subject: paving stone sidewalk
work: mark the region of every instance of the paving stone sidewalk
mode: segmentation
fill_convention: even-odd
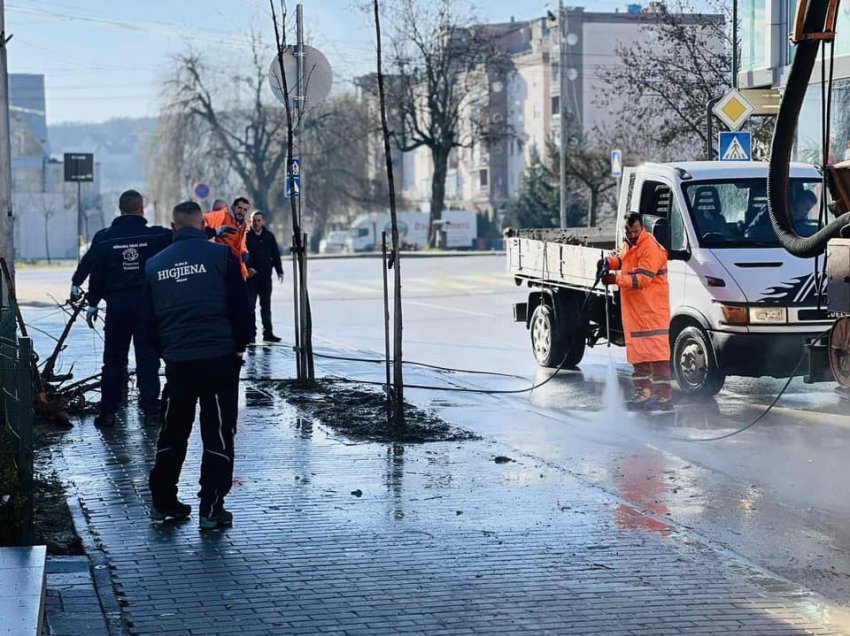
[[[109,568],[127,633],[138,634],[399,634],[528,633],[539,634],[827,634],[850,633],[847,615],[805,590],[762,571],[662,518],[583,482],[555,466],[542,464],[494,441],[397,445],[350,442],[318,422],[306,421],[276,397],[243,382],[243,404],[237,438],[236,483],[227,503],[236,518],[232,530],[201,534],[195,517],[181,525],[154,525],[148,518],[147,473],[154,457],[155,431],[142,428],[132,412],[114,431],[100,431],[86,418],[53,450],[55,467],[86,515],[86,525]],[[201,442],[194,432],[181,483],[181,496],[195,506]],[[496,464],[495,456],[509,456],[516,461]]]

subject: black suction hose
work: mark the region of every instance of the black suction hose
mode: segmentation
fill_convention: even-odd
[[[800,113],[819,49],[820,40],[811,39],[799,41],[791,67],[785,91],[782,98],[772,140],[767,185],[769,215],[779,241],[788,252],[800,258],[812,258],[824,253],[829,240],[840,235],[842,229],[850,223],[850,213],[843,214],[810,237],[801,237],[794,228],[794,223],[788,204],[789,167],[794,139]],[[804,28],[805,33],[823,33],[829,0],[811,0],[805,17]]]

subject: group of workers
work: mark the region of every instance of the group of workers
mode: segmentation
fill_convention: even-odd
[[[173,209],[172,229],[147,225],[142,194],[130,189],[119,197],[120,214],[109,227],[97,232],[72,278],[71,301],[82,299],[81,286],[89,276],[86,321],[93,329],[101,299],[106,303],[100,411],[94,422],[99,427],[113,428],[128,378],[128,356],[131,339],[134,344],[139,401],[145,426],[160,426],[155,465],[150,473],[151,517],[158,520],[187,518],[192,507],[177,500],[177,487],[198,402],[203,447],[200,488],[200,528],[215,529],[232,525],[232,515],[224,507],[224,498],[231,488],[233,469],[233,440],[236,428],[239,375],[246,346],[256,341],[256,301],[260,301],[264,342],[280,342],[272,328],[271,309],[272,271],[282,283],[283,273],[279,249],[274,235],[265,227],[262,212],[256,211],[249,217],[250,201],[240,196],[230,205],[218,199],[206,215],[194,201],[182,202]],[[165,360],[166,385],[160,397],[159,360]]]

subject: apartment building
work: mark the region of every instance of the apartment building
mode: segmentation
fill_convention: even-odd
[[[446,186],[446,207],[480,210],[496,217],[519,188],[526,167],[534,150],[545,157],[547,142],[559,143],[561,109],[569,113],[587,136],[597,127],[615,126],[617,122],[617,105],[628,99],[629,95],[611,96],[601,74],[618,64],[617,48],[647,36],[645,26],[657,20],[665,9],[663,4],[655,2],[644,6],[638,4],[624,5],[624,11],[595,12],[579,7],[566,9],[562,34],[557,15],[550,13],[537,19],[485,25],[512,61],[511,69],[503,73],[488,70],[481,100],[496,121],[506,121],[510,135],[488,147],[478,143],[454,151],[450,160]],[[429,151],[424,147],[405,154],[401,159],[404,177],[402,182],[404,198],[425,210],[429,205],[433,169]],[[561,45],[565,50],[565,96],[560,94],[560,71]],[[707,19],[723,21],[722,15],[698,16],[680,16],[687,23]],[[604,108],[597,105],[604,96],[610,104]]]

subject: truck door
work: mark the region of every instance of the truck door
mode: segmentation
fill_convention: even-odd
[[[644,179],[640,187],[639,210],[645,229],[656,237],[668,250],[670,257],[668,264],[668,276],[671,298],[671,311],[675,313],[676,308],[682,305],[684,301],[688,267],[686,262],[675,256],[685,252],[688,247],[687,237],[682,212],[671,184],[659,179]]]

